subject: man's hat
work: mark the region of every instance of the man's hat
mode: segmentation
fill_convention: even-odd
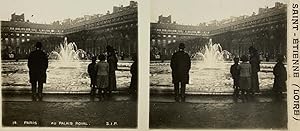
[[[257,49],[252,46],[250,46],[248,50],[250,51],[248,52],[257,52]]]
[[[112,46],[108,45],[107,44],[106,49],[108,52],[112,52],[114,50]]]
[[[277,61],[281,61],[280,62],[284,61],[284,55],[280,54],[278,55],[277,56]]]
[[[246,55],[242,55],[241,57],[241,61],[245,62],[248,61],[248,56]]]
[[[93,56],[92,59],[92,61],[96,61],[97,57],[96,59],[96,56]]]
[[[233,60],[238,62],[240,59],[239,57],[234,57],[234,59]]]
[[[185,48],[185,44],[184,43],[180,43],[179,46],[180,49],[184,49]]]
[[[35,46],[37,48],[42,48],[42,43],[41,42],[37,42]]]

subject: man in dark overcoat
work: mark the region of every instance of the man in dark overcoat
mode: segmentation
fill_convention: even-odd
[[[36,48],[36,50],[32,51],[29,55],[28,60],[28,64],[30,81],[32,88],[32,96],[33,100],[36,100],[36,96],[38,96],[38,100],[42,100],[42,97],[43,83],[46,83],[46,71],[48,67],[48,57],[46,53],[40,48],[42,48],[42,44],[41,42],[37,42],[35,46]],[[37,84],[38,86],[38,93],[37,90]]]
[[[251,87],[250,91],[253,95],[255,93],[253,92],[258,92],[260,91],[259,86],[259,82],[258,73],[260,70],[260,63],[258,51],[252,46],[250,48],[249,46],[250,60],[251,61],[249,61],[251,65]]]
[[[96,63],[96,56],[93,56],[92,59],[92,64],[91,62],[88,66],[88,73],[90,77],[91,83],[90,85],[91,89],[90,95],[93,96],[95,95],[96,89],[96,79],[97,75],[95,67]]]
[[[114,48],[111,46],[109,45],[106,47],[107,51],[107,61],[109,65],[109,85],[108,92],[109,96],[111,95],[112,91],[115,91],[117,87],[116,84],[116,75],[115,71],[117,70],[117,66],[118,60],[116,56],[116,54]]]
[[[136,54],[133,54],[132,56],[132,60],[134,61],[131,66],[130,68],[130,72],[132,76],[131,75],[131,79],[129,91],[130,94],[136,97],[137,93],[137,86],[138,82],[137,84],[138,78],[138,65],[137,61],[138,59]]]
[[[190,56],[185,52],[184,51],[185,45],[182,43],[180,43],[179,46],[179,51],[178,51],[175,53],[173,55],[171,59],[171,66],[170,64],[172,71],[172,81],[174,85],[175,97],[175,99],[178,103],[179,99],[179,95],[182,101],[184,102],[185,100],[185,94],[186,84],[190,83],[189,82],[189,71],[191,67],[191,63]],[[180,89],[179,87],[179,82],[181,87]]]

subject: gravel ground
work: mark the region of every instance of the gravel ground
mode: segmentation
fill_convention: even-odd
[[[60,102],[38,101],[3,101],[2,104],[3,112],[2,121],[3,126],[28,126],[32,127],[36,126],[43,127],[78,127],[82,128],[86,127],[91,128],[137,128],[137,106],[136,101],[72,101]]]
[[[243,102],[241,100],[233,101],[232,96],[220,95],[188,95],[185,103],[174,102],[173,95],[163,95],[157,94],[150,97],[150,128],[169,129],[257,129],[287,129],[287,109],[286,98],[279,100],[267,95],[260,95]],[[26,126],[35,127],[69,127],[92,128],[137,128],[137,102],[126,95],[116,94],[109,100],[103,101],[96,100],[91,102],[88,95],[59,95],[47,94],[42,101],[31,101],[30,95],[4,94],[2,104],[2,121],[3,126],[17,126],[22,127]]]
[[[150,128],[158,128],[163,129],[167,128],[171,129],[175,128],[190,129],[287,129],[287,105],[285,99],[281,100],[277,100],[269,98],[264,96],[256,98],[247,102],[241,102],[240,100],[236,102],[232,100],[232,97],[228,96],[218,96],[214,97],[204,96],[201,97],[197,96],[191,98],[190,96],[185,103],[178,103],[174,102],[173,97],[168,98],[170,99],[160,98],[164,100],[161,102],[154,98],[152,98],[152,102],[150,102]]]

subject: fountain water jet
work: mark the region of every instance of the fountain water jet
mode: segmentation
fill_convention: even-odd
[[[202,60],[201,65],[204,65],[204,67],[208,67],[213,68],[219,67],[224,65],[224,62],[225,60],[230,58],[231,57],[231,53],[226,50],[223,50],[220,44],[213,44],[212,39],[209,39],[209,41],[207,45],[205,45],[205,47],[195,55],[196,60]]]
[[[86,53],[85,51],[81,49],[77,49],[77,45],[73,42],[68,43],[67,41],[67,37],[65,37],[64,41],[59,47],[55,52],[55,50],[50,53],[49,58],[51,59],[55,59],[59,61],[56,61],[56,67],[67,68],[77,67],[80,66],[80,59],[86,57]]]

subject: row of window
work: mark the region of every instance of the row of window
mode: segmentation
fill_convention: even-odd
[[[57,30],[51,29],[40,29],[32,28],[18,27],[3,27],[5,30],[5,28],[9,28],[10,31],[17,31],[32,32],[38,32],[53,33],[60,33],[65,32],[63,30],[59,30],[55,29]]]
[[[26,37],[32,36],[30,34],[18,33],[11,33],[10,36],[21,36],[23,37],[28,36]],[[4,33],[4,35],[3,33],[4,37],[6,37],[10,34]]]
[[[23,38],[2,38],[2,41],[5,41],[7,44],[9,40],[13,43],[15,42],[19,43],[20,42],[30,41],[30,40],[28,37],[27,39]]]
[[[123,25],[109,28],[105,29],[108,31],[111,31],[125,28],[132,27],[135,25],[135,24],[125,24],[127,25]],[[136,25],[137,25],[138,24],[136,24]]]
[[[165,34],[161,35],[160,34],[156,35],[151,35],[153,39],[155,37],[161,38],[159,37],[167,38],[165,37],[172,38],[172,37],[175,38],[178,36],[174,35],[169,35],[171,34],[167,35]]]
[[[69,32],[76,31],[80,31],[81,29],[92,28],[97,26],[101,26],[107,24],[114,23],[126,20],[127,19],[132,19],[137,18],[137,14],[135,12],[134,14],[130,14],[121,16],[103,20],[81,26],[76,27],[69,29],[65,30],[67,31]],[[52,29],[39,29],[24,27],[1,27],[5,30],[16,31],[33,32],[37,32],[54,33],[63,33],[64,31],[64,30]]]
[[[279,14],[273,15],[272,13],[272,16],[270,16],[262,18],[258,18],[254,20],[249,21],[242,23],[244,27],[245,26],[254,25],[264,23],[271,21],[276,21],[281,19],[285,17],[285,14]],[[239,26],[241,26],[240,24]]]
[[[282,24],[278,24],[269,26],[265,26],[257,28],[251,30],[252,32],[256,32],[264,30],[270,30],[268,29],[272,30],[277,29],[280,27],[284,28],[285,26],[285,25],[283,22]],[[218,33],[216,32],[220,33],[228,31],[230,31],[230,29],[226,28],[228,29],[226,29],[222,28],[224,29],[219,29],[211,32],[214,33]],[[245,31],[248,32],[250,31]]]
[[[236,30],[241,28],[254,27],[256,25],[262,24],[273,21],[280,21],[284,16],[281,14],[277,14],[279,15],[275,15],[263,18],[250,21],[242,22],[238,24],[229,26],[215,30],[216,31],[212,31],[213,33],[220,32],[225,32],[231,30]],[[273,26],[269,27],[272,29],[273,29]],[[276,27],[278,28],[277,24]]]
[[[92,23],[84,25],[71,28],[66,30],[68,32],[74,32],[79,31],[83,29],[87,29],[101,26],[108,24],[119,22],[124,21],[126,19],[132,19],[137,17],[136,14],[129,14],[131,15],[126,15],[119,17],[109,19],[105,20],[99,21]],[[129,25],[131,26],[133,26],[133,24]],[[126,29],[128,26],[128,25],[126,25]],[[123,28],[122,26],[121,28]]]
[[[121,29],[130,27],[131,29],[133,26],[137,26],[137,24],[130,23],[132,24],[129,24],[117,26],[106,28],[105,31],[111,31]],[[83,29],[78,27],[77,27],[74,29],[73,27],[71,30],[67,30],[67,32],[75,32],[80,31]]]
[[[171,44],[169,43],[174,43],[177,41],[175,39],[171,40],[161,39],[163,40],[157,39],[152,39],[152,44],[158,43],[159,45],[160,43],[167,44],[165,43]]]
[[[158,32],[162,32],[177,33],[184,33],[199,34],[208,34],[210,33],[206,31],[202,31],[190,30],[182,30],[168,29],[161,29],[157,28],[159,29],[153,29]]]
[[[38,37],[44,37],[49,35],[45,34],[31,34],[17,33],[13,33],[9,34],[7,33],[3,33],[2,36],[3,37],[5,38],[10,37],[8,38],[13,37],[24,37],[22,38],[26,37],[24,38],[29,37],[31,36],[32,38],[33,36]]]

